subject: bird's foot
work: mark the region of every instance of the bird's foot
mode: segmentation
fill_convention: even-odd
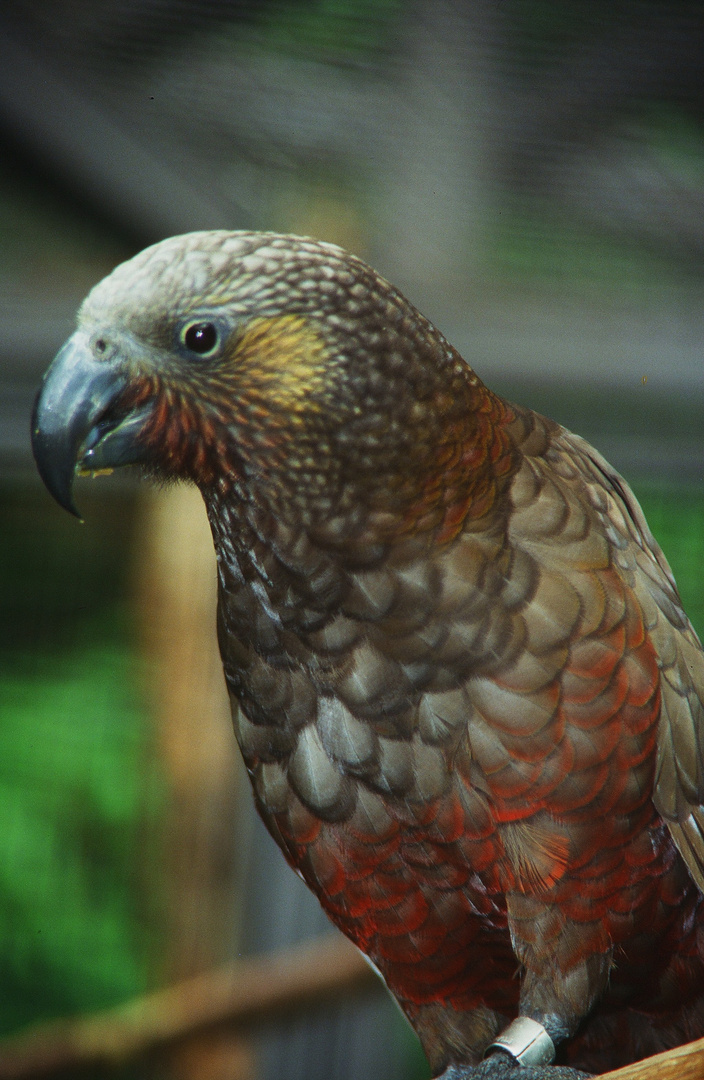
[[[553,1036],[543,1024],[527,1016],[519,1016],[512,1021],[497,1037],[488,1050],[484,1061],[474,1067],[452,1066],[437,1080],[586,1080],[587,1074],[566,1066],[554,1066],[550,1064],[554,1059],[555,1051],[554,1035],[558,1034],[553,1023]]]
[[[496,1051],[478,1065],[468,1067],[452,1065],[435,1080],[588,1080],[589,1074],[566,1066],[542,1065],[522,1065],[511,1055],[502,1051]]]

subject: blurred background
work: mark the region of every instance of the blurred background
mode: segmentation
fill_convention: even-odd
[[[76,484],[83,526],[53,505],[33,472],[28,417],[41,373],[72,327],[75,309],[93,283],[148,242],[191,229],[220,227],[288,230],[342,243],[389,277],[439,326],[492,388],[555,418],[590,439],[632,483],[673,566],[694,625],[704,631],[704,308],[704,5],[686,0],[89,0],[4,0],[0,12],[0,1037],[1,1077],[64,1075],[209,1080],[418,1080],[428,1074],[414,1038],[380,988],[356,974],[356,995],[332,993],[304,1010],[293,994],[249,1024],[222,1023],[136,1051],[115,1042],[110,1065],[80,1054],[66,1066],[67,1031],[43,1023],[129,1004],[123,1017],[147,1016],[146,995],[203,973],[222,970],[333,931],[255,819],[235,750],[214,639],[214,573],[209,539],[196,492],[155,492],[124,475]]]

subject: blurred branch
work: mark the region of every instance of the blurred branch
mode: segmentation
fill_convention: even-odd
[[[75,1077],[88,1068],[110,1071],[131,1060],[151,1055],[195,1036],[223,1028],[243,1027],[302,1011],[338,995],[369,990],[379,980],[357,949],[341,936],[324,938],[292,949],[234,964],[178,983],[166,989],[89,1016],[42,1023],[0,1043],[0,1080],[66,1076]]]
[[[42,1077],[76,1077],[87,1068],[109,1073],[130,1061],[151,1056],[203,1035],[250,1026],[303,1011],[341,995],[362,993],[379,984],[376,975],[357,949],[341,936],[320,939],[295,948],[231,965],[175,984],[167,989],[85,1017],[47,1022],[0,1042],[0,1080],[35,1080]],[[602,1075],[601,1080],[700,1080],[704,1073],[704,1038]]]

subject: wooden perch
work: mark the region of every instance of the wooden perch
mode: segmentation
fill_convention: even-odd
[[[231,965],[175,984],[171,987],[88,1017],[43,1023],[0,1043],[0,1080],[25,1080],[50,1077],[75,1077],[88,1068],[108,1073],[129,1061],[149,1056],[198,1036],[224,1029],[230,1030],[298,1012],[342,994],[365,991],[377,984],[377,978],[359,952],[345,938],[329,937],[288,950]],[[704,1039],[688,1044],[603,1075],[601,1080],[704,1080]]]
[[[300,1011],[344,993],[358,992],[378,984],[378,978],[354,946],[342,937],[329,937],[267,956],[248,960],[179,982],[173,986],[119,1006],[89,1016],[43,1023],[0,1043],[0,1080],[15,1080],[54,1076],[76,1076],[80,1070],[102,1068],[106,1072],[134,1059],[143,1057],[214,1029],[240,1027]]]
[[[601,1080],[704,1080],[704,1038],[698,1040],[602,1075]]]

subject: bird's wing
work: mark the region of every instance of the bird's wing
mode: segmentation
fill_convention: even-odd
[[[658,747],[654,791],[654,801],[700,889],[704,891],[704,654],[698,637],[684,611],[670,567],[648,526],[636,498],[624,480],[591,446],[578,436],[562,432],[557,441],[579,463],[592,503],[602,519],[611,546],[614,563],[634,592],[641,607],[649,637],[656,650],[661,676],[661,710],[658,731]]]

